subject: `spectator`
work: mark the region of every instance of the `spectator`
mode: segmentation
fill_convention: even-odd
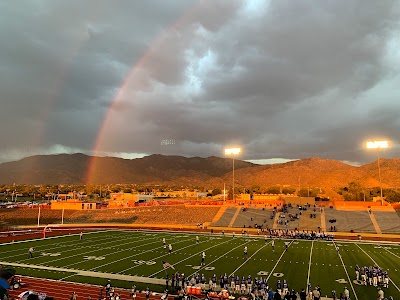
[[[317,288],[316,286],[312,293],[313,299],[314,300],[319,300],[320,298],[320,293]]]
[[[301,293],[300,291],[300,300],[306,300],[307,296],[307,292],[306,294],[305,289],[302,289]]]
[[[105,287],[106,292],[107,296],[109,295],[111,287],[111,283],[109,279]]]
[[[130,297],[134,299],[136,298],[136,285],[133,285],[131,290]]]
[[[274,292],[270,289],[269,288],[268,295],[268,300],[273,300],[274,298]]]
[[[39,298],[37,294],[35,293],[31,293],[33,294],[29,294],[27,298],[27,300],[39,300]]]
[[[382,289],[378,287],[378,298],[376,299],[380,300],[384,299],[384,293]]]
[[[147,287],[145,291],[145,296],[146,300],[149,300],[150,299],[150,295],[151,293],[148,287]]]
[[[343,293],[343,294],[346,300],[350,300],[349,291],[346,286]]]
[[[281,296],[278,290],[275,291],[277,292],[275,292],[273,300],[282,300]]]

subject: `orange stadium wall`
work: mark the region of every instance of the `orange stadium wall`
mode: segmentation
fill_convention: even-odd
[[[293,205],[303,205],[307,204],[314,205],[315,203],[315,197],[282,197],[284,198],[284,202],[285,204],[289,204],[289,203]]]
[[[250,200],[250,194],[237,194],[236,196],[235,194],[235,199],[239,201],[246,200]]]
[[[378,202],[366,201],[368,202],[360,201],[334,201],[333,204],[336,207],[364,207],[366,208],[371,207],[390,206],[390,205],[388,202],[384,201],[382,206],[381,203],[382,202]]]
[[[236,200],[235,198],[235,201],[231,200],[228,200],[222,203],[226,205],[241,205],[246,206],[267,207],[283,206],[283,201],[281,200]]]
[[[253,199],[254,201],[261,200],[281,200],[281,196],[279,195],[262,194],[253,194]]]

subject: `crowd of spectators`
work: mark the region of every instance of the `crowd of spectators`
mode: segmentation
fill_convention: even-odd
[[[301,230],[303,231],[295,230],[291,230],[285,229],[287,230],[277,229],[270,229],[268,230],[270,238],[274,237],[277,238],[291,238],[296,239],[317,240],[332,240],[334,239],[334,235],[333,233],[329,233],[307,230]]]

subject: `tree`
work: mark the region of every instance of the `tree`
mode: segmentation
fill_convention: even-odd
[[[301,197],[308,197],[309,195],[309,189],[303,189],[305,188],[301,189],[298,191],[298,196]]]
[[[280,187],[278,186],[271,186],[273,187],[268,187],[267,189],[267,193],[270,194],[280,194]]]
[[[213,189],[212,192],[212,196],[216,196],[217,195],[222,194],[222,192],[220,188],[215,188],[217,189]]]
[[[394,190],[387,190],[385,194],[385,200],[390,203],[400,202],[400,191]]]
[[[294,187],[283,187],[282,190],[282,194],[286,194],[284,195],[290,194],[294,194],[296,190]]]
[[[261,188],[259,185],[253,185],[248,189],[250,193],[260,194]]]
[[[353,200],[354,200],[358,201],[363,200],[364,196],[364,191],[363,193],[364,188],[362,187],[360,183],[356,182],[350,182],[348,188],[349,194],[350,192],[353,196]]]

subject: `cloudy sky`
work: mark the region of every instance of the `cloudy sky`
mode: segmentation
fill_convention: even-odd
[[[28,155],[77,152],[133,158],[156,153],[207,157],[213,155],[222,157],[224,147],[239,145],[243,149],[240,159],[277,161],[310,157],[330,158],[355,163],[376,161],[376,152],[365,149],[364,144],[369,139],[390,139],[390,149],[379,151],[382,157],[399,157],[400,121],[400,1],[352,0],[313,1],[257,0],[148,0],[144,1],[118,0],[29,0],[13,1],[1,0],[0,5],[0,127],[0,162],[15,160]]]

